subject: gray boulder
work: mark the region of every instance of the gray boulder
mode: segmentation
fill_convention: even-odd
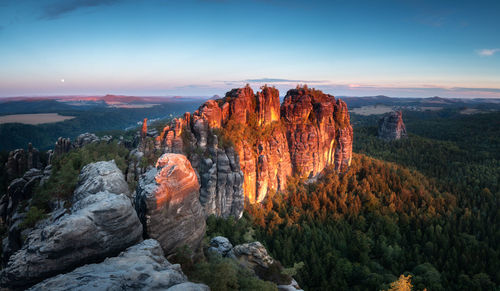
[[[124,249],[141,241],[142,237],[142,226],[132,206],[130,199],[122,194],[118,195],[107,192],[101,192],[94,195],[90,195],[75,203],[71,210],[71,214],[67,214],[58,219],[53,223],[34,229],[28,236],[22,248],[11,256],[6,267],[2,272],[1,280],[2,286],[17,287],[25,287],[49,277],[85,264],[99,261],[109,256],[114,256]]]
[[[263,268],[267,268],[274,263],[274,259],[268,254],[266,249],[260,242],[256,241],[256,242],[247,243],[235,246],[232,250],[232,254],[243,264],[251,269],[255,269],[256,266],[259,266]]]
[[[124,194],[130,197],[130,192],[124,176],[120,169],[116,165],[115,160],[103,161],[90,164],[83,167],[79,176],[78,186],[74,192],[73,199],[74,202],[82,199],[89,195],[91,195],[100,192],[106,191],[117,194]]]
[[[220,236],[218,236],[211,239],[209,245],[211,246],[208,248],[208,252],[218,254],[223,257],[226,257],[230,253],[233,248],[233,246],[227,238]]]
[[[159,244],[156,240],[149,239],[142,242],[129,248],[116,257],[106,259],[104,262],[97,264],[91,264],[78,268],[67,274],[62,274],[44,281],[32,287],[29,290],[132,290],[181,290],[204,291],[210,289],[205,285],[188,282],[186,277],[181,270],[180,265],[176,264],[170,264],[164,256],[163,252]]]

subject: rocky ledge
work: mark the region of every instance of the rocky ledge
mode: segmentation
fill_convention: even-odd
[[[148,239],[139,244],[128,248],[118,256],[106,259],[103,263],[86,265],[76,269],[71,272],[48,279],[32,287],[28,290],[80,290],[82,291],[91,290],[174,290],[207,291],[210,289],[205,285],[188,282],[186,277],[181,270],[180,265],[169,263],[165,257],[159,243],[153,239]]]

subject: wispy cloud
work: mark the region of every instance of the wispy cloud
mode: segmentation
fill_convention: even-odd
[[[121,0],[61,0],[57,2],[44,7],[43,12],[40,18],[48,20],[60,18],[62,16],[82,8],[85,8],[101,6],[111,5],[115,4]]]
[[[308,83],[321,83],[326,81],[314,80],[304,80],[292,79],[272,78],[258,78],[256,79],[248,79],[242,80],[243,82],[260,83]]]
[[[492,56],[498,52],[500,52],[500,48],[495,48],[493,49],[482,49],[476,50],[476,53],[480,56]]]

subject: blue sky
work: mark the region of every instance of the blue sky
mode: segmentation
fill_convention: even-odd
[[[224,0],[134,0],[0,0],[0,96],[102,94],[211,96],[248,83],[256,87],[265,84],[275,85],[283,94],[298,83],[304,83],[335,95],[362,96],[384,94],[389,96],[500,97],[500,1],[441,1],[388,0],[368,1]]]

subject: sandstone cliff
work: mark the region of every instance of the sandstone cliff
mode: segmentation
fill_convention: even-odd
[[[396,140],[407,137],[406,129],[402,117],[402,111],[395,111],[387,113],[379,120],[378,135],[379,138],[389,141],[392,140]]]
[[[350,165],[352,150],[352,131],[346,104],[330,95],[306,87],[289,90],[281,106],[278,89],[263,86],[261,91],[256,93],[249,87],[230,90],[224,98],[205,102],[194,114],[186,113],[183,118],[176,119],[166,127],[156,141],[156,147],[166,152],[185,153],[189,158],[199,174],[201,182],[201,200],[207,214],[228,215],[240,216],[243,208],[243,200],[239,189],[243,189],[244,194],[250,203],[260,202],[272,191],[282,190],[286,185],[287,177],[293,174],[305,175],[310,178],[314,178],[328,165],[333,165],[337,171],[343,171]]]

